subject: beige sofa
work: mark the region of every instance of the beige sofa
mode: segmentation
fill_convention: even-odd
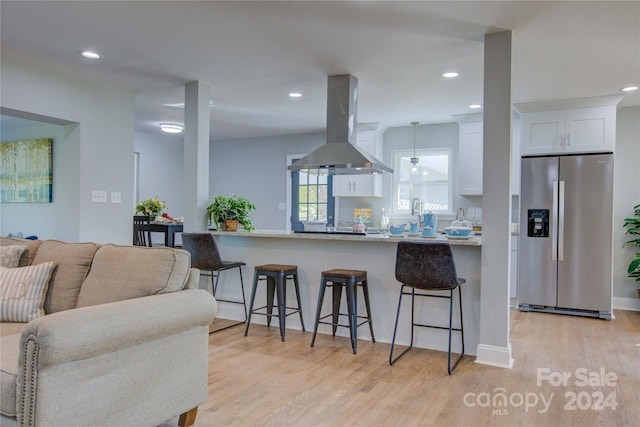
[[[216,302],[209,292],[198,289],[199,271],[190,267],[190,253],[179,249],[73,243],[0,238],[4,264],[6,253],[20,252],[14,245],[27,246],[17,262],[19,268],[0,268],[0,333],[0,381],[1,387],[0,426],[88,427],[93,426],[156,426],[179,415],[179,425],[193,424],[198,406],[206,401],[208,368],[208,327],[217,312]],[[43,270],[43,281],[48,281],[41,296],[36,298],[37,308],[35,313],[10,306],[27,294],[14,285],[17,281],[11,275],[24,273],[35,282],[36,270]],[[27,322],[10,322],[16,314],[37,317]]]

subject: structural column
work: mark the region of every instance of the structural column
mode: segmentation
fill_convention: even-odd
[[[511,69],[512,38],[511,31],[486,34],[484,46],[483,182],[483,232],[481,260],[480,340],[477,349],[476,363],[508,368],[512,368],[513,362],[509,337],[510,224],[511,220],[511,146],[512,130]]]
[[[209,143],[210,117],[209,110],[210,88],[208,84],[197,81],[185,84],[185,121],[184,156],[184,231],[201,231],[207,229],[206,207],[209,199]]]

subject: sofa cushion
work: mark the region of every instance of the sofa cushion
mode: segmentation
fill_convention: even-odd
[[[41,264],[30,266],[14,268],[8,268],[0,267],[0,321],[17,322],[27,322],[44,315],[44,300],[50,278],[56,266],[55,262],[47,262]]]
[[[177,291],[183,289],[189,276],[190,266],[190,254],[184,250],[169,248],[154,248],[134,246],[121,246],[108,244],[101,247],[96,253],[89,273],[80,291],[78,302],[78,307],[88,306]]]
[[[23,245],[9,245],[7,246],[0,246],[0,267],[11,268],[18,267],[22,254],[26,251],[27,247]]]
[[[54,240],[47,240],[42,242],[32,263],[37,264],[50,261],[57,263],[57,267],[52,276],[45,301],[45,313],[49,314],[69,309],[76,308],[81,286],[86,277],[98,247],[97,243],[71,243]]]
[[[4,336],[23,333],[22,332],[27,323],[25,322],[0,322],[0,336]],[[0,357],[2,352],[0,348]]]
[[[39,247],[43,241],[38,240],[20,239],[16,238],[0,237],[0,246],[19,245],[27,246],[27,250],[22,254],[19,265],[21,267],[31,265],[35,257]]]
[[[0,413],[7,416],[12,417],[16,417],[16,384],[19,353],[19,349],[21,334],[14,334],[12,335],[4,336],[0,338],[0,347],[2,350],[2,356],[0,359]]]

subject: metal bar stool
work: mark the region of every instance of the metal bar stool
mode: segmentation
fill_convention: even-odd
[[[242,272],[242,268],[246,263],[239,261],[223,261],[221,257],[214,238],[210,233],[182,233],[183,249],[187,250],[191,255],[191,261],[192,267],[200,270],[200,274],[211,278],[212,293],[218,302],[225,302],[243,305],[244,318],[243,320],[218,329],[212,332],[217,332],[246,322],[247,318],[247,310]],[[221,298],[216,295],[220,272],[237,268],[240,276],[241,296],[241,300]]]
[[[255,267],[254,277],[250,303],[250,307],[244,335],[247,336],[250,324],[252,314],[267,315],[267,325],[269,328],[272,317],[274,292],[277,300],[277,306],[281,338],[284,343],[285,339],[285,321],[287,316],[297,313],[299,313],[303,333],[305,329],[302,313],[298,278],[297,267],[292,265],[268,264]],[[267,305],[254,309],[255,296],[259,280],[267,280]],[[297,303],[297,307],[286,307],[286,280],[293,280]],[[261,312],[258,310],[264,310],[266,307],[266,312]]]
[[[464,341],[461,292],[460,284],[465,283],[465,279],[457,277],[454,259],[450,244],[445,242],[398,242],[395,271],[396,279],[402,283],[390,352],[389,359],[390,366],[413,347],[414,326],[448,330],[448,372],[450,376],[464,355]],[[414,319],[415,296],[433,297],[449,299],[449,326],[442,326],[416,323]],[[408,348],[394,359],[393,354],[396,335],[403,295],[411,295],[411,340]],[[453,330],[460,332],[461,344],[461,353],[453,365],[451,363],[451,347]],[[459,328],[452,327],[454,289],[458,289],[460,324]],[[449,291],[449,295],[417,293],[415,291]],[[411,288],[410,292],[404,289]]]
[[[367,281],[367,271],[342,269],[334,269],[322,272],[314,330],[310,346],[314,347],[318,326],[320,324],[333,325],[333,335],[334,337],[338,326],[345,327],[349,327],[353,354],[357,354],[357,328],[368,322],[372,340],[375,343],[371,314]],[[332,313],[321,317],[321,312],[324,299],[325,291],[327,287],[332,287],[333,301]],[[362,287],[366,310],[366,316],[361,316],[357,314],[357,289],[358,285]],[[348,313],[340,313],[341,296],[343,286],[346,290],[347,307]],[[348,316],[348,325],[339,323],[339,315]],[[322,320],[328,317],[332,317],[332,322]],[[366,319],[359,324],[358,319]]]

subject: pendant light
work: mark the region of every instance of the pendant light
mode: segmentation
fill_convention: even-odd
[[[412,165],[411,170],[412,174],[417,172],[417,165],[419,162],[419,158],[416,157],[416,130],[417,124],[418,126],[420,122],[416,121],[413,121],[409,123],[413,126],[414,131],[413,132],[413,157],[410,158],[410,162]]]

